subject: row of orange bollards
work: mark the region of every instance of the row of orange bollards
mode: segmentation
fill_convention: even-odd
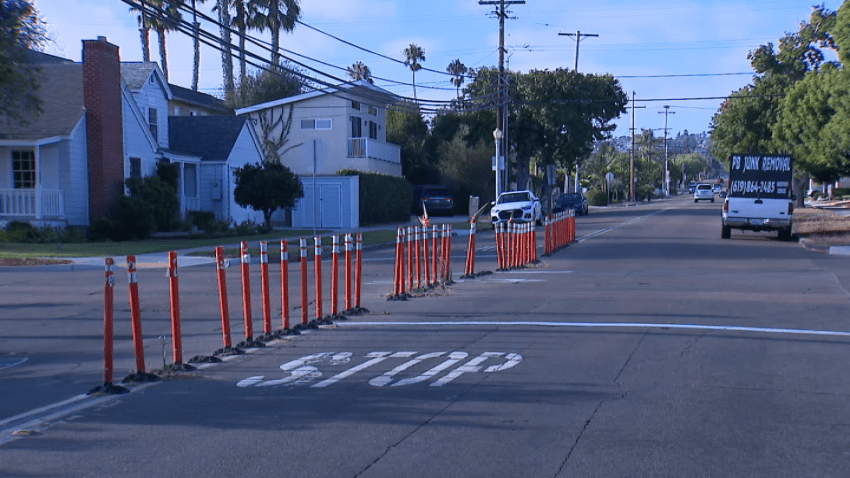
[[[538,262],[537,251],[537,243],[536,226],[532,223],[509,223],[497,224],[495,229],[496,235],[496,246],[499,270],[505,270],[523,267],[527,264]]]
[[[574,211],[566,211],[552,215],[546,219],[545,238],[544,255],[548,255],[555,251],[568,245],[576,240],[575,221],[575,215]]]
[[[272,331],[268,252],[268,242],[260,242],[261,285],[264,339],[269,340],[277,336],[292,333],[292,329],[310,326],[308,318],[308,296],[306,239],[302,237],[300,241],[301,251],[301,297],[302,319],[298,326],[291,328],[289,315],[288,244],[286,240],[281,241],[281,313],[282,329],[275,335]],[[112,385],[113,378],[114,326],[114,258],[106,258],[104,294],[104,386],[92,390],[101,392],[124,393],[125,389]],[[126,256],[128,271],[129,292],[136,373],[127,378],[137,380],[149,380],[155,378],[145,371],[145,363],[135,255]],[[339,281],[339,236],[333,236],[331,283],[331,306],[332,316],[325,318],[322,313],[322,257],[321,238],[315,237],[315,324],[326,323],[333,318],[342,318],[338,309]],[[345,234],[345,310],[342,314],[358,313],[363,310],[360,306],[362,278],[362,234],[357,234],[355,265],[352,269],[353,238],[351,234]],[[169,252],[168,270],[172,337],[172,368],[192,369],[183,363],[179,295],[176,252]],[[246,340],[237,345],[245,347],[262,347],[263,343],[254,339],[251,300],[249,255],[247,242],[242,242],[240,246],[244,330]],[[224,257],[224,248],[220,246],[215,249],[217,278],[220,303],[223,349],[217,352],[225,354],[233,350],[231,336],[226,276],[225,271],[227,263]]]
[[[439,228],[435,225],[431,226],[431,236],[429,241],[429,228],[417,226],[397,229],[397,237],[393,287],[393,293],[389,299],[397,299],[406,297],[408,292],[416,288],[431,287],[439,283],[446,283],[451,282],[451,240],[452,228],[451,224],[441,224]]]

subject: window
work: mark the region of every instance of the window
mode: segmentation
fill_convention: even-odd
[[[156,141],[158,141],[158,110],[155,108],[148,108],[148,115],[149,125],[151,133]]]
[[[130,160],[130,178],[138,178],[142,176],[141,169],[141,158],[131,157]]]
[[[351,104],[352,109],[357,110],[361,110],[361,106],[360,102],[354,101],[352,99]]]
[[[374,107],[369,107],[368,110],[368,114],[373,116],[377,116],[377,109]]]
[[[301,130],[328,130],[332,129],[332,119],[328,118],[320,118],[316,119],[301,119]]]
[[[350,116],[351,130],[351,138],[358,138],[362,137],[362,125],[361,118],[354,116]]]
[[[378,127],[377,123],[372,121],[368,121],[369,133],[369,138],[376,140],[378,139],[377,135]]]
[[[34,189],[36,180],[35,159],[34,151],[29,150],[27,151],[12,151],[13,175],[13,187],[16,189]]]

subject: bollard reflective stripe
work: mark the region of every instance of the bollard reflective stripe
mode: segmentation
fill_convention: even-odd
[[[308,324],[308,302],[307,279],[307,238],[300,238],[301,270],[301,297],[302,319],[302,324]]]
[[[269,334],[272,332],[271,317],[270,292],[268,253],[268,245],[266,241],[261,241],[260,244],[261,286],[263,321],[263,329],[265,334]]]
[[[114,361],[113,357],[114,345],[114,279],[113,272],[114,258],[105,258],[105,265],[104,304],[104,384],[110,384],[113,379],[113,367]]]
[[[134,348],[137,372],[145,373],[145,366],[143,340],[141,325],[141,319],[138,288],[136,272],[136,258],[131,254],[126,257],[128,268],[128,276],[132,326],[132,336],[134,344]]]
[[[321,260],[322,250],[321,237],[314,237],[315,249],[314,261],[315,267],[315,290],[316,312],[316,319],[322,318],[322,273]]]
[[[231,346],[231,340],[229,316],[228,296],[227,292],[225,268],[226,264],[224,257],[224,250],[223,246],[217,246],[215,250],[216,258],[216,264],[218,279],[218,283],[220,302],[220,311],[222,326],[222,331],[223,347],[228,350]]]

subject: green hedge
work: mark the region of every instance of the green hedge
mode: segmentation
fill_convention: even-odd
[[[344,176],[359,176],[359,212],[361,225],[367,225],[400,222],[407,222],[410,218],[410,205],[413,199],[413,187],[406,179],[388,175],[351,170],[342,170],[338,174]]]
[[[584,195],[587,197],[588,203],[591,206],[607,206],[608,202],[607,193],[602,191],[595,190],[589,191]]]

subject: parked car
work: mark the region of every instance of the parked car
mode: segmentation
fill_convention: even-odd
[[[415,185],[413,195],[413,210],[418,214],[423,214],[423,204],[429,215],[452,215],[454,212],[454,198],[449,188],[445,186],[437,185]]]
[[[509,221],[516,223],[536,222],[538,224],[542,224],[542,206],[539,198],[534,195],[531,191],[525,190],[520,191],[515,191],[505,192],[499,195],[495,205],[491,209],[491,221],[494,226],[500,223],[505,223]]]
[[[571,210],[575,211],[575,215],[587,215],[589,211],[587,198],[581,193],[565,193],[558,197],[554,204],[552,212],[555,213]]]
[[[698,183],[691,181],[689,184],[689,192],[693,193],[695,190]]]
[[[709,200],[714,203],[714,193],[710,184],[698,184],[695,189],[694,194],[694,201],[695,203],[701,200]]]

